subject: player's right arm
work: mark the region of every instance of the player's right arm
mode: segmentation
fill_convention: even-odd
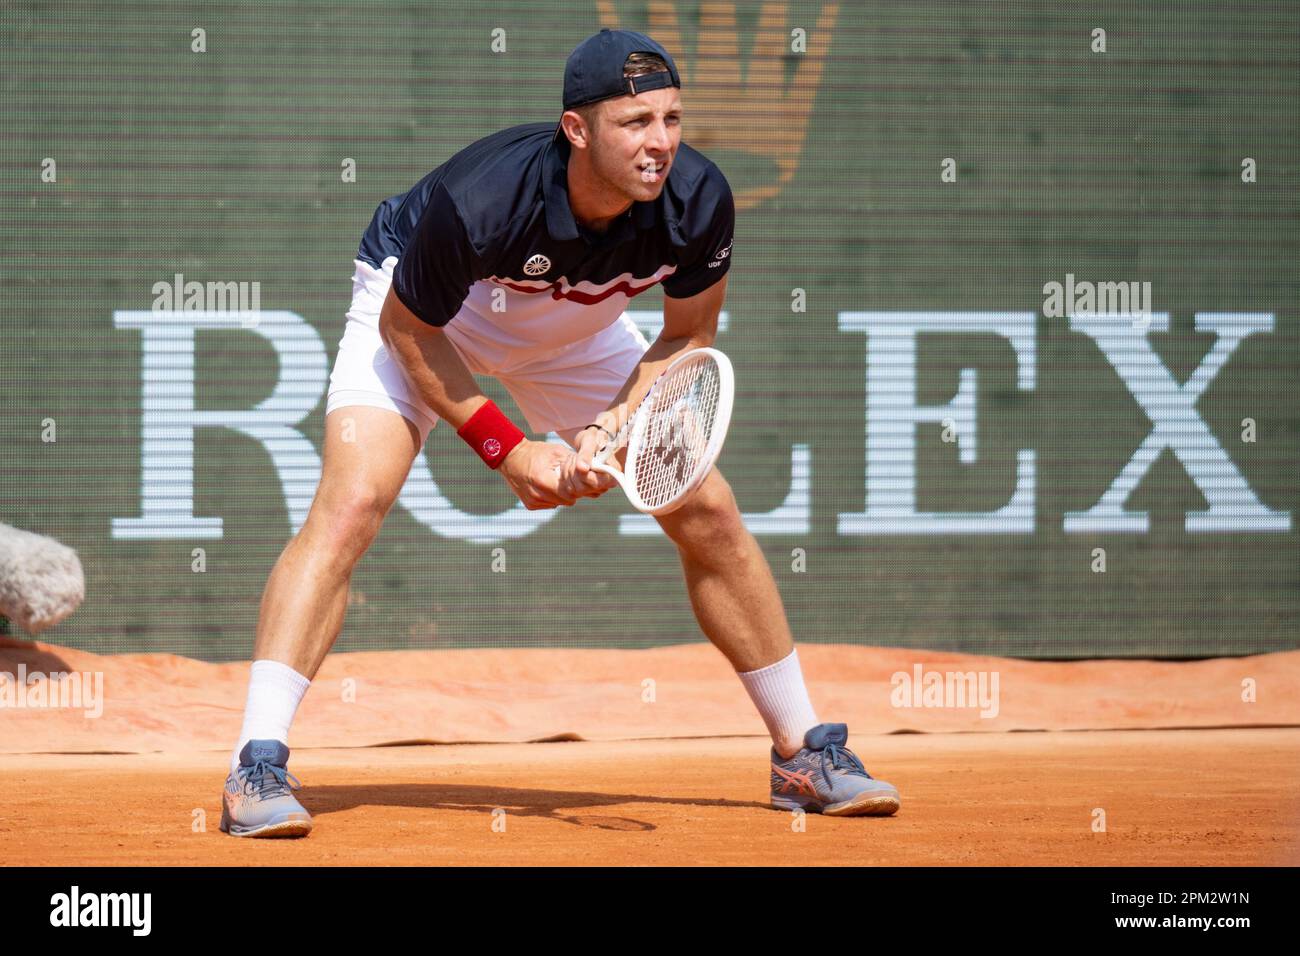
[[[442,328],[430,326],[414,315],[390,288],[380,315],[380,335],[408,378],[435,414],[455,430],[459,430],[487,400]],[[573,504],[576,498],[566,497],[558,482],[555,467],[572,456],[569,450],[558,445],[525,438],[508,453],[497,469],[529,511]]]
[[[431,194],[429,203],[394,272],[394,279],[381,311],[379,329],[382,339],[410,382],[434,413],[457,431],[488,401],[443,329],[460,308],[471,285],[483,270],[454,204],[439,183]],[[572,456],[568,448],[524,438],[504,457],[497,470],[529,510],[573,504],[576,499],[560,488],[555,466]]]

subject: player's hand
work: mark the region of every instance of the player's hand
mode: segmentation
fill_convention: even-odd
[[[610,436],[598,428],[587,428],[577,434],[575,451],[563,464],[560,477],[560,487],[577,496],[596,498],[617,485],[616,479],[605,473],[591,468],[591,461]]]
[[[552,443],[523,439],[509,453],[497,469],[528,510],[541,510],[562,506],[570,506],[581,496],[571,494],[561,481],[560,473],[565,460],[574,457],[568,448]]]

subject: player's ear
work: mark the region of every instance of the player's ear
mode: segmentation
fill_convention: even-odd
[[[560,121],[568,136],[572,147],[582,149],[590,148],[594,142],[597,126],[604,103],[599,102],[578,107],[563,114]]]
[[[561,118],[561,127],[573,148],[586,148],[589,143],[589,134],[584,120],[578,112],[571,110],[565,112]]]

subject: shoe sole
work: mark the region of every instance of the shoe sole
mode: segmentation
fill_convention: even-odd
[[[788,812],[795,809],[831,816],[889,816],[897,813],[902,803],[896,791],[866,791],[849,800],[823,806],[815,802],[804,804],[793,802],[781,802],[775,796],[772,800],[772,808]]]
[[[865,792],[850,800],[827,806],[820,811],[825,815],[834,816],[887,816],[895,814],[900,808],[901,802],[897,793],[890,792],[880,793]]]
[[[310,820],[294,819],[258,826],[248,827],[233,823],[224,805],[220,826],[221,831],[235,837],[254,838],[286,838],[305,837],[311,832],[313,825]]]

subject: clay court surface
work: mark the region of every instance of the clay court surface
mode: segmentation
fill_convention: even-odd
[[[795,832],[792,815],[767,809],[764,738],[458,745],[304,750],[295,753],[290,767],[306,786],[299,795],[317,821],[312,836],[299,840],[235,840],[217,831],[224,754],[13,754],[0,756],[0,822],[7,865],[583,865],[1300,865],[1300,729],[1247,729],[1198,731],[889,735],[853,739],[869,768],[900,787],[904,805],[896,818],[806,818],[806,832]],[[1107,833],[1092,832],[1093,808],[1105,809]],[[195,810],[204,811],[206,831],[194,832]]]
[[[50,644],[0,639],[0,702],[0,777],[0,836],[3,865],[1131,865],[1300,865],[1300,651],[1182,663],[1145,661],[1041,662],[861,646],[802,645],[799,656],[820,719],[847,722],[852,746],[872,773],[900,787],[903,808],[894,818],[806,818],[800,833],[793,815],[768,808],[768,739],[738,679],[714,648],[701,644],[639,650],[494,649],[347,653],[328,656],[293,722],[289,770],[305,785],[298,795],[317,823],[308,839],[241,840],[219,833],[221,787],[242,717],[249,663],[210,663],[164,654],[98,655]],[[992,706],[908,706],[894,694],[898,678],[925,673],[969,673],[999,680]],[[93,706],[16,707],[14,675],[83,675],[83,687],[100,687]]]

